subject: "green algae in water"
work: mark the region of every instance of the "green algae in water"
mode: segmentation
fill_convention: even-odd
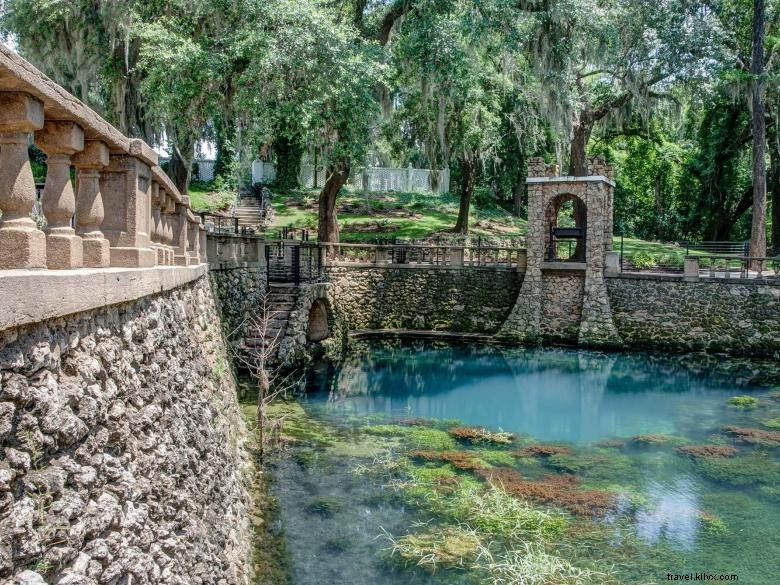
[[[558,567],[550,583],[663,583],[668,572],[702,571],[739,574],[742,583],[774,584],[771,572],[780,553],[776,527],[780,521],[776,470],[780,450],[741,443],[721,430],[725,427],[753,428],[779,415],[770,393],[735,385],[732,378],[710,375],[693,360],[558,350],[481,348],[464,346],[395,343],[387,352],[381,344],[366,344],[358,359],[311,385],[290,428],[296,436],[293,446],[274,463],[276,486],[296,584],[376,583],[389,585],[490,583],[549,567]],[[470,470],[459,469],[434,457],[447,451],[461,453],[484,468],[511,470],[530,480],[568,476],[577,477],[576,490],[604,490],[615,495],[617,507],[605,517],[579,518],[551,505],[541,506],[513,497]],[[417,535],[439,535],[454,530],[474,532],[479,543],[479,558],[432,572],[414,563],[389,560],[387,533],[396,539]],[[452,440],[445,419],[459,419],[459,425],[520,435],[511,446]],[[677,447],[707,444],[738,445],[739,454],[722,460],[679,455]],[[544,457],[516,456],[515,451],[540,442],[566,446],[570,452]],[[726,408],[727,399],[750,391],[763,405],[755,411]],[[325,498],[342,504],[332,517],[310,513],[308,503]],[[631,438],[663,434],[665,441],[633,442]],[[421,449],[430,453],[430,461],[408,455]],[[297,458],[296,451],[307,449],[315,454]]]

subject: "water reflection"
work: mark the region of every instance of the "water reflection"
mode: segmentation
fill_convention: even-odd
[[[611,437],[627,437],[650,433],[703,433],[714,424],[726,397],[740,390],[733,384],[711,381],[668,359],[646,364],[640,356],[548,349],[513,350],[459,346],[432,347],[428,345],[390,346],[369,344],[336,372],[321,372],[311,379],[309,400],[328,404],[330,408],[360,413],[382,413],[392,416],[402,413],[424,417],[461,420],[468,424],[529,434],[541,440],[557,440],[588,443]]]
[[[669,482],[650,480],[646,483],[644,496],[648,499],[647,505],[637,512],[635,521],[638,536],[651,543],[657,543],[662,537],[685,550],[691,550],[694,546],[699,525],[700,501],[696,483],[693,478],[684,476]]]

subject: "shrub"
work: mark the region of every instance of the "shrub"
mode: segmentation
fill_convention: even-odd
[[[640,251],[633,254],[630,258],[631,263],[638,269],[648,269],[657,267],[658,263],[655,257],[650,252]]]

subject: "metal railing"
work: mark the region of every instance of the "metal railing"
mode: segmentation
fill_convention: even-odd
[[[688,258],[698,264],[698,275],[711,278],[760,279],[775,279],[780,278],[780,256],[769,257],[734,256],[726,255],[702,255]]]
[[[692,252],[697,253],[703,253],[724,256],[749,256],[749,241],[738,242],[730,241],[680,241],[679,246],[685,248],[685,256],[691,255]]]
[[[238,218],[223,215],[207,213],[204,212],[199,214],[206,228],[207,232],[221,234],[246,235],[250,231],[241,229]]]
[[[272,240],[266,242],[265,251],[267,283],[275,282],[280,283],[291,283],[297,286],[302,283],[311,283],[323,281],[323,267],[325,254],[324,247],[318,243],[300,242],[294,242],[287,240]]]
[[[339,243],[337,244],[324,244],[328,250],[328,263],[342,264],[405,265],[451,267],[493,267],[516,268],[525,266],[526,249],[485,246],[477,247],[468,246],[410,245],[385,245]]]

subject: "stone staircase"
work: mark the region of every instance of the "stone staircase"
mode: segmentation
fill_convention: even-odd
[[[234,208],[233,213],[234,217],[238,219],[238,223],[239,229],[244,228],[252,229],[258,231],[264,221],[264,212],[261,201],[257,197],[250,195],[245,195],[240,198],[238,203]]]
[[[276,360],[278,350],[286,333],[289,317],[295,306],[300,291],[295,285],[284,283],[270,283],[267,298],[267,310],[270,317],[264,337],[259,327],[250,326],[247,331],[245,345],[249,356],[259,354],[264,348],[273,344],[273,349],[271,355],[267,356],[267,362],[272,363]]]

